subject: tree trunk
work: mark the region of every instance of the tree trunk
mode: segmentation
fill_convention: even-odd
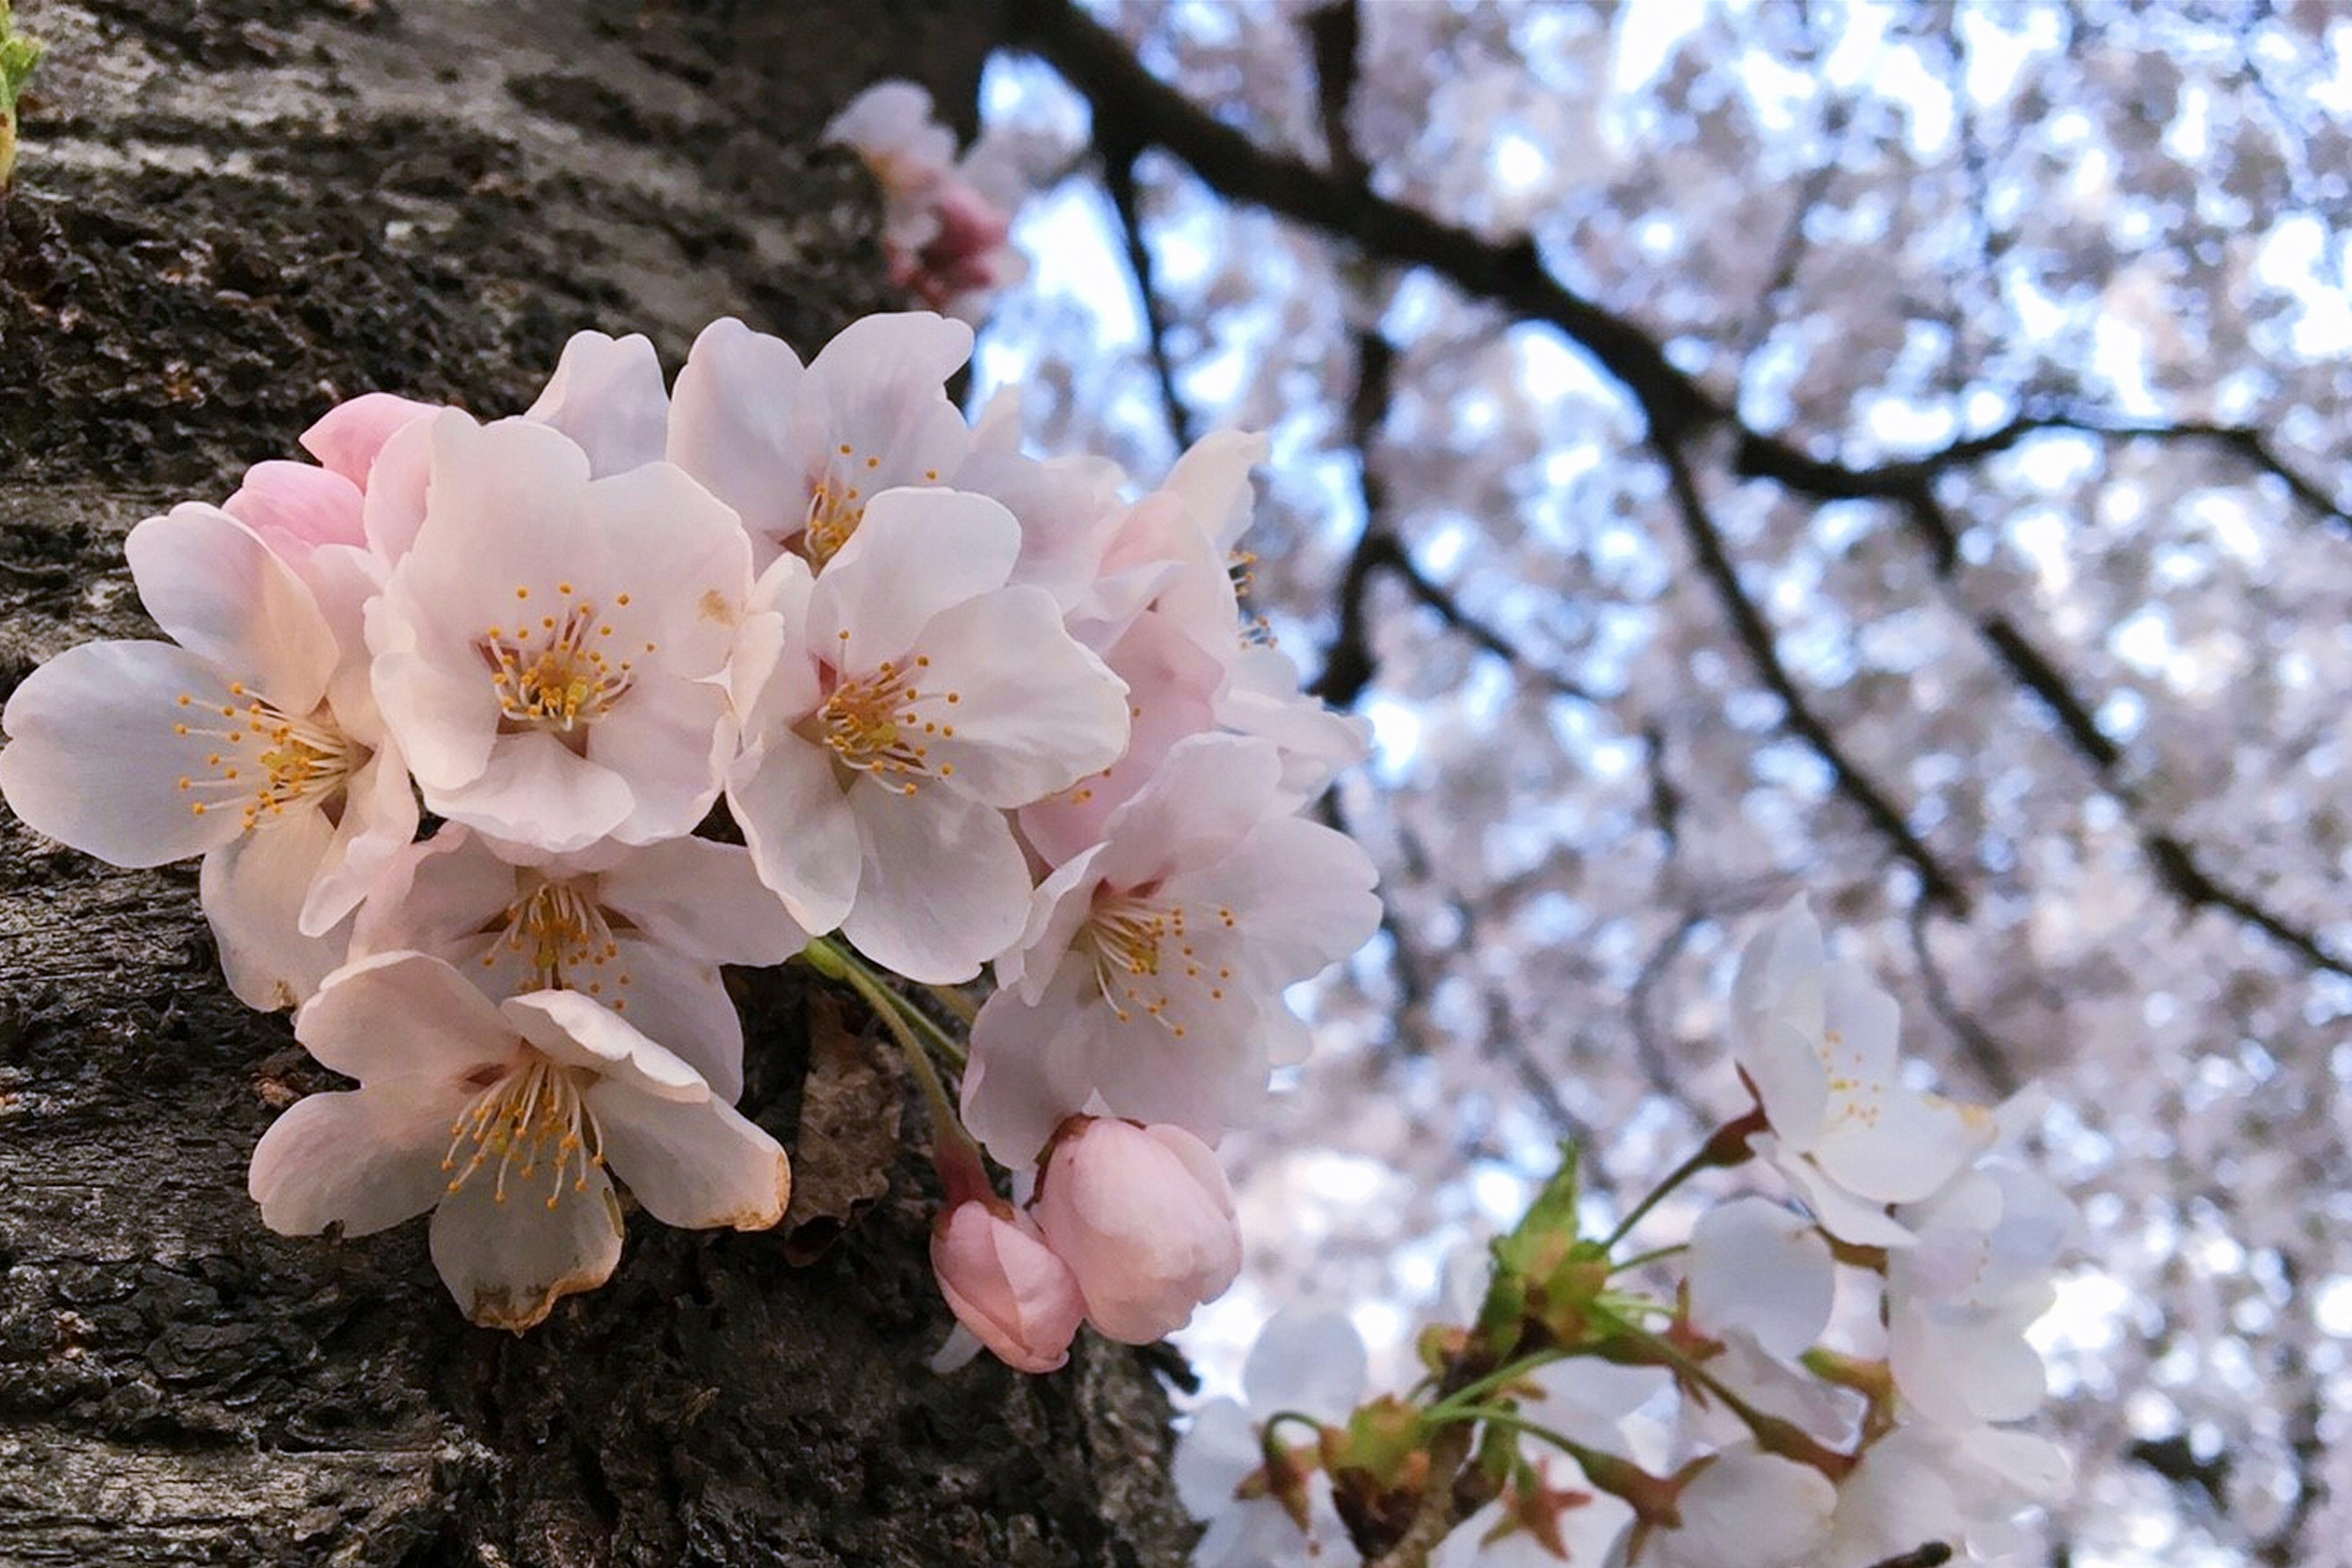
[[[813,1267],[791,1267],[778,1236],[679,1234],[635,1218],[615,1278],[520,1339],[466,1325],[427,1262],[421,1224],[349,1242],[267,1233],[244,1189],[254,1142],[291,1097],[332,1085],[294,1044],[285,1016],[249,1014],[228,995],[195,903],[195,867],[121,871],[0,818],[0,1564],[269,1563],[435,1564],[1176,1564],[1189,1535],[1165,1486],[1165,1404],[1142,1356],[1092,1341],[1055,1376],[1018,1379],[989,1361],[943,1379],[920,1364],[949,1324],[929,1276],[921,1162],[901,1158],[886,1197]],[[704,321],[733,312],[811,351],[852,316],[887,307],[870,183],[853,161],[814,145],[824,119],[870,79],[910,74],[967,107],[995,20],[989,6],[942,1],[577,0],[29,0],[18,20],[51,46],[26,110],[23,164],[0,223],[0,696],[46,657],[89,637],[150,635],[121,559],[127,527],[181,499],[221,500],[250,461],[296,455],[295,435],[336,399],[379,387],[499,415],[526,407],[572,330],[647,331],[673,365]],[[751,1039],[746,1111],[797,1150],[808,1032],[793,980],[740,974]]]

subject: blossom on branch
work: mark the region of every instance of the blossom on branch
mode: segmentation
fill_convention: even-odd
[[[358,1089],[309,1096],[273,1122],[254,1153],[248,1185],[268,1226],[284,1234],[311,1234],[339,1223],[347,1236],[367,1235],[432,1209],[431,1256],[451,1294],[473,1321],[519,1331],[543,1320],[560,1297],[602,1284],[618,1259],[623,1225],[607,1165],[656,1220],[687,1228],[767,1229],[781,1218],[790,1193],[789,1161],[772,1137],[724,1103],[689,1065],[579,991],[538,991],[494,1005],[448,963],[423,953],[394,952],[362,961],[332,974],[296,1017],[296,1037],[321,1064],[359,1080]]]

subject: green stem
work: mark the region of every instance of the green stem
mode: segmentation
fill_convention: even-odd
[[[1511,1409],[1496,1406],[1478,1406],[1444,1413],[1431,1412],[1431,1419],[1441,1422],[1473,1422],[1522,1434],[1550,1445],[1576,1462],[1588,1482],[1633,1506],[1640,1519],[1655,1523],[1675,1523],[1674,1502],[1677,1488],[1674,1481],[1650,1474],[1630,1460],[1584,1445],[1551,1427],[1528,1419]]]
[[[1706,1169],[1739,1164],[1748,1158],[1748,1139],[1769,1129],[1760,1110],[1755,1110],[1717,1130],[1697,1151],[1672,1172],[1625,1216],[1603,1244],[1603,1252],[1612,1250],[1653,1209],[1682,1184]]]
[[[1680,1243],[1652,1249],[1612,1265],[1612,1274],[1628,1271],[1648,1264],[1678,1255],[1687,1250],[1688,1243]]]
[[[1481,1398],[1546,1365],[1569,1358],[1573,1352],[1555,1349],[1535,1352],[1475,1381],[1433,1405],[1428,1413],[1432,1415],[1475,1405]]]
[[[1759,1409],[1675,1345],[1629,1322],[1622,1322],[1623,1329],[1656,1363],[1665,1365],[1724,1404],[1749,1429],[1764,1450],[1814,1467],[1833,1481],[1842,1479],[1857,1459],[1830,1447],[1793,1422]]]
[[[895,1039],[925,1095],[936,1131],[935,1162],[947,1186],[950,1204],[992,1194],[979,1148],[967,1132],[923,1042],[917,1037],[918,1030],[928,1030],[943,1037],[945,1033],[845,948],[830,938],[814,940],[801,955],[817,973],[847,984],[864,999]]]

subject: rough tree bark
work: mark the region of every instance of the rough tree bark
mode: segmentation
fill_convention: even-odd
[[[194,901],[195,868],[119,871],[48,844],[0,813],[0,1563],[476,1564],[1175,1564],[1188,1535],[1164,1482],[1165,1404],[1143,1358],[1093,1342],[1052,1379],[1016,1379],[991,1363],[943,1381],[919,1364],[947,1327],[926,1269],[920,1163],[902,1159],[887,1198],[814,1267],[789,1267],[777,1237],[684,1235],[635,1220],[615,1279],[520,1340],[464,1325],[430,1268],[420,1225],[350,1243],[270,1236],[243,1194],[247,1156],[278,1107],[331,1082],[295,1047],[285,1017],[247,1013],[226,993]],[[732,311],[811,349],[853,315],[887,306],[869,183],[850,160],[814,146],[822,121],[866,80],[910,74],[967,105],[995,16],[961,0],[28,0],[19,20],[52,46],[28,107],[23,169],[0,221],[0,697],[44,658],[89,637],[149,635],[121,560],[127,527],[179,499],[221,499],[248,462],[294,454],[294,436],[337,397],[382,387],[500,414],[523,407],[573,329],[646,330],[673,365],[702,321]],[[740,975],[752,1037],[746,1111],[795,1144],[807,1031],[790,980]]]

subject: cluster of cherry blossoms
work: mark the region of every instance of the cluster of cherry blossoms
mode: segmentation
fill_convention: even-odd
[[[1243,1374],[1247,1405],[1220,1399],[1199,1409],[1179,1449],[1177,1479],[1188,1506],[1210,1523],[1194,1558],[1204,1568],[1305,1568],[1358,1560],[1439,1568],[1536,1568],[1563,1561],[1675,1568],[1853,1568],[2004,1549],[2021,1513],[2062,1495],[2069,1468],[2056,1446],[2021,1426],[2043,1402],[2043,1367],[2025,1331],[2053,1299],[2053,1270],[2076,1226],[2072,1205],[2018,1152],[2039,1101],[2029,1094],[1995,1110],[1957,1105],[1906,1086],[1898,1055],[1898,1005],[1863,972],[1827,956],[1820,927],[1799,901],[1748,942],[1733,988],[1729,1045],[1756,1101],[1603,1237],[1582,1236],[1574,1151],[1513,1233],[1494,1243],[1486,1285],[1456,1300],[1463,1324],[1431,1326],[1418,1342],[1427,1376],[1408,1394],[1363,1401],[1366,1355],[1344,1316],[1291,1310],[1269,1322]],[[1737,1167],[1772,1173],[1759,1189],[1693,1205],[1683,1184],[1704,1172]],[[1650,1234],[1645,1223],[1678,1190],[1697,1218],[1674,1240]]]
[[[953,133],[936,120],[930,96],[915,83],[893,79],[866,89],[827,124],[824,139],[857,152],[881,188],[886,206],[882,242],[892,282],[936,310],[977,325],[998,294],[1027,276],[1027,258],[1009,242],[1013,216],[1024,185],[1003,141],[985,136],[960,157]]]
[[[656,1220],[688,1227],[774,1226],[790,1194],[785,1151],[740,1112],[744,1034],[718,968],[794,958],[856,987],[922,1059],[964,1054],[902,990],[998,979],[971,1033],[964,1113],[1034,1201],[1020,1212],[997,1195],[943,1095],[933,1106],[951,1199],[934,1254],[957,1315],[1015,1365],[1057,1365],[1081,1315],[1118,1339],[1156,1339],[1230,1282],[1240,1258],[1230,1194],[1210,1147],[1307,1044],[1280,993],[1362,943],[1378,921],[1367,857],[1298,813],[1362,749],[1359,731],[1303,694],[1287,658],[1245,630],[1228,560],[1251,511],[1255,437],[1211,437],[1139,500],[1111,465],[1024,455],[1007,409],[970,426],[944,390],[972,346],[961,322],[914,313],[856,321],[812,361],[730,319],[703,332],[671,390],[646,339],[580,333],[527,414],[491,421],[380,393],[337,406],[301,438],[317,463],[262,462],[220,507],[189,502],[137,526],[125,547],[142,603],[170,639],[75,647],[30,675],[6,703],[0,791],[33,828],[121,866],[202,857],[201,898],[235,994],[257,1008],[295,1007],[296,1038],[358,1088],[299,1100],[261,1139],[249,1184],[273,1229],[365,1235],[430,1210],[433,1259],[469,1317],[520,1331],[612,1272],[623,1237],[614,1174]]]

